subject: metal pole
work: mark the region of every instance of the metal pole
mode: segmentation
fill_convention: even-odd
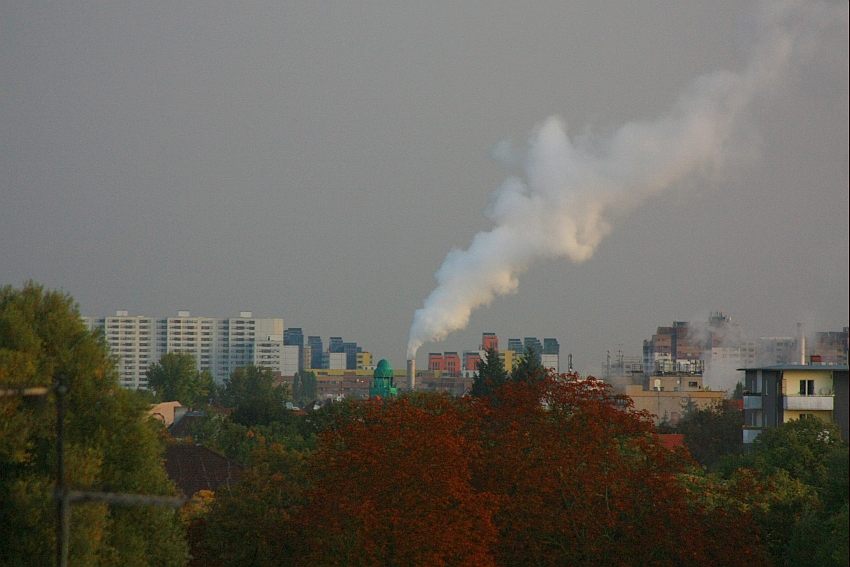
[[[64,426],[66,410],[67,379],[65,375],[59,375],[58,380],[58,385],[56,389],[57,419],[57,482],[56,486],[57,510],[57,524],[56,528],[57,550],[57,566],[62,567],[67,567],[68,561],[70,522],[70,505],[65,474],[64,451],[64,444],[65,430]]]

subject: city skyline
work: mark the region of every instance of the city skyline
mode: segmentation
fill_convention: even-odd
[[[713,311],[706,320],[674,321],[656,327],[657,333],[648,330],[642,340],[643,346],[635,352],[623,350],[624,345],[606,351],[601,372],[590,371],[590,375],[606,377],[605,367],[622,366],[621,370],[637,361],[648,374],[656,367],[656,355],[672,364],[683,363],[691,370],[689,366],[695,360],[709,361],[713,354],[728,354],[722,350],[730,348],[752,351],[735,354],[726,371],[756,364],[769,364],[772,356],[777,364],[803,359],[808,363],[808,354],[822,354],[828,349],[827,364],[846,364],[847,325],[842,329],[808,329],[798,323],[795,335],[771,336],[745,331],[725,313]],[[366,345],[331,334],[326,344],[322,335],[311,335],[301,327],[286,327],[284,317],[257,317],[252,311],[243,311],[230,317],[218,318],[183,310],[169,316],[134,314],[124,309],[108,314],[81,314],[88,328],[102,328],[116,355],[120,356],[119,343],[124,340],[122,332],[107,330],[125,328],[121,323],[133,323],[126,328],[137,332],[140,321],[144,326],[150,338],[134,337],[133,341],[153,341],[144,352],[158,356],[144,356],[154,363],[164,352],[189,352],[196,356],[199,370],[212,369],[216,350],[203,350],[204,342],[215,342],[212,332],[192,332],[166,338],[165,329],[173,323],[192,324],[191,331],[211,331],[218,326],[244,323],[241,319],[251,319],[250,335],[260,341],[267,339],[283,344],[311,348],[312,369],[326,369],[327,360],[317,365],[323,354],[348,352],[344,347],[349,346],[369,356],[371,367],[386,356],[371,350]],[[513,351],[518,358],[530,344],[541,354],[563,354],[562,360],[566,363],[577,353],[562,351],[557,337],[524,336],[512,336],[490,331],[482,331],[478,345],[465,344],[460,347],[446,340],[447,348],[442,351],[429,350],[425,359],[427,364],[418,368],[428,368],[434,355],[452,354],[462,361],[463,370],[469,370],[465,355],[472,353],[482,355],[492,345],[500,352]],[[661,333],[676,335],[677,328],[687,340],[671,351],[671,342],[662,343],[660,352],[653,346]],[[220,382],[235,368],[232,364],[252,363],[248,358],[237,362],[234,356],[216,376]],[[773,345],[770,352],[757,353],[753,349],[759,342]],[[286,363],[292,374],[296,357]],[[360,368],[351,361],[345,362],[349,369]],[[805,340],[800,351],[797,346],[802,336]],[[255,321],[261,321],[259,329],[255,334]],[[722,347],[721,352],[711,353],[716,347]],[[234,338],[225,336],[225,342],[232,342]],[[140,376],[144,374],[143,369],[139,367]],[[654,323],[647,322],[650,330]],[[304,365],[309,358],[304,355]],[[109,327],[111,321],[117,326]]]
[[[0,13],[10,32],[0,52],[3,87],[0,111],[0,285],[19,286],[29,279],[73,295],[83,315],[107,315],[119,310],[161,318],[182,311],[224,318],[248,309],[263,317],[278,317],[311,335],[352,337],[396,368],[403,368],[411,322],[437,284],[434,275],[450,250],[463,250],[495,225],[482,214],[506,179],[524,174],[506,147],[522,148],[548,117],[559,116],[571,141],[597,150],[626,124],[656,121],[672,108],[696,78],[745,69],[758,34],[760,3],[727,1],[670,6],[644,2],[505,4],[485,8],[455,4],[282,6],[271,3],[91,7],[74,1],[59,7],[3,4]],[[850,274],[847,4],[800,2],[783,4],[798,20],[820,22],[796,36],[798,47],[781,73],[740,115],[722,161],[696,171],[612,219],[606,236],[583,263],[555,258],[529,265],[516,290],[473,312],[466,328],[422,345],[416,366],[426,367],[427,353],[478,344],[483,329],[507,337],[557,337],[581,373],[595,373],[608,350],[637,354],[656,326],[678,320],[703,320],[720,309],[754,336],[795,336],[797,322],[813,330],[840,330],[848,325]]]

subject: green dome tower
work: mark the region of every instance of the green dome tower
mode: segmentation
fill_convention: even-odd
[[[379,396],[385,398],[398,395],[398,391],[394,384],[394,374],[389,362],[383,358],[378,363],[373,375],[373,382],[369,389],[369,397]]]

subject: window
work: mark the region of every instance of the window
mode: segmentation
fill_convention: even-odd
[[[689,387],[693,388],[697,388],[698,386],[698,382],[694,381],[689,381]]]
[[[815,395],[815,387],[814,380],[800,380],[799,383],[800,386],[799,391],[799,395]]]

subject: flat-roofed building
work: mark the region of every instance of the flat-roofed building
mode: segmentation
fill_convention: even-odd
[[[121,385],[130,389],[147,388],[147,371],[150,365],[158,361],[165,353],[185,353],[194,356],[199,371],[209,371],[217,382],[221,383],[237,368],[264,361],[262,365],[273,367],[275,359],[272,352],[272,335],[282,341],[283,329],[283,318],[255,318],[251,312],[241,312],[240,317],[230,318],[193,317],[189,311],[178,311],[176,317],[156,318],[141,316],[132,316],[125,310],[118,310],[115,317],[81,317],[89,329],[102,329],[112,353],[117,359]],[[264,350],[255,357],[255,348],[258,341],[262,342]]]
[[[113,316],[100,318],[88,317],[81,318],[90,330],[101,329],[110,348],[112,354],[116,357],[119,376],[119,383],[126,388],[134,389],[147,387],[147,378],[146,373],[150,364],[159,360],[159,353],[156,342],[157,322],[154,318],[143,316],[130,316],[128,311],[120,310]]]
[[[806,364],[785,364],[781,365],[741,368],[745,375],[744,390],[744,417],[743,442],[749,445],[764,429],[778,427],[791,420],[817,417],[825,421],[832,421],[838,424],[845,442],[850,436],[850,422],[847,417],[850,394],[848,387],[848,365]]]

